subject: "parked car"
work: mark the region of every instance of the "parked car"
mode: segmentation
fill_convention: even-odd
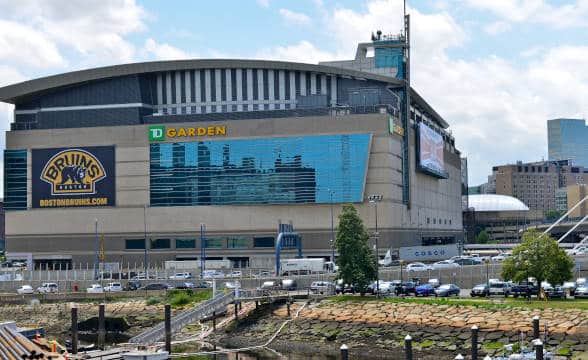
[[[433,279],[429,279],[427,283],[435,288],[439,287],[441,285],[441,281],[440,280],[436,278],[431,278]]]
[[[335,290],[336,294],[341,294],[350,293],[354,294],[355,292],[355,286],[352,284],[344,284],[342,279],[339,279],[335,281]],[[380,280],[380,284],[382,283]]]
[[[165,283],[151,283],[153,284],[149,284],[143,287],[142,290],[166,290],[171,289],[171,286]]]
[[[385,281],[380,281],[379,284],[379,294],[382,295],[386,296],[390,295],[395,294],[395,285],[393,282]]]
[[[588,286],[584,285],[580,286],[578,286],[575,291],[574,296],[576,298],[588,298]]]
[[[315,281],[311,283],[310,290],[311,292],[321,294],[329,294],[334,293],[335,289],[335,285],[331,282],[325,281]]]
[[[278,286],[275,281],[266,281],[264,282],[263,282],[260,288],[260,289],[265,290],[274,290],[278,289]]]
[[[417,286],[415,282],[410,281],[408,282],[401,283],[399,287],[397,284],[395,291],[396,295],[416,295],[416,288]]]
[[[104,291],[102,285],[98,284],[92,284],[91,286],[87,288],[87,292],[90,293],[103,293]]]
[[[241,278],[242,276],[242,271],[232,271],[230,275],[229,276],[229,277],[234,278]]]
[[[479,259],[471,257],[467,258],[462,258],[454,260],[454,262],[462,266],[467,265],[478,265],[482,264],[482,261]]]
[[[549,290],[545,290],[545,294],[547,298],[554,298],[565,299],[566,295],[566,294],[563,287],[561,286],[552,286]]]
[[[475,286],[474,286],[470,292],[470,296],[473,297],[479,296],[480,297],[485,297],[489,296],[489,286],[486,284],[479,284]]]
[[[177,289],[191,289],[195,287],[194,283],[190,282],[184,282],[174,287]]]
[[[190,279],[192,278],[192,274],[189,272],[183,272],[181,273],[175,273],[175,274],[170,276],[169,279],[172,280],[181,280]]]
[[[272,273],[270,271],[264,270],[262,270],[253,276],[256,278],[272,277]]]
[[[515,298],[520,296],[525,297],[527,294],[527,289],[529,290],[528,291],[531,296],[535,295],[536,297],[538,294],[538,287],[535,285],[531,283],[518,283],[520,284],[516,284],[511,287],[510,292]]]
[[[225,275],[222,271],[214,270],[205,270],[201,275],[202,278],[205,279],[220,278],[224,278],[225,276]]]
[[[120,282],[111,282],[106,286],[104,287],[104,291],[109,292],[119,292],[123,290],[122,285]]]
[[[237,288],[241,288],[241,285],[239,281],[228,281],[224,283],[225,290],[226,289],[230,289],[232,290]]]
[[[494,262],[500,262],[504,261],[507,257],[511,256],[510,254],[506,253],[502,253],[495,256],[491,257],[491,260]]]
[[[562,286],[563,290],[571,296],[574,296],[575,290],[577,286],[578,285],[574,282],[573,281],[569,282],[564,282]]]
[[[297,288],[297,283],[295,279],[282,279],[281,282],[281,287],[283,290],[292,291],[296,290]]]
[[[139,289],[142,286],[140,281],[134,280],[130,280],[125,287],[124,290],[130,291],[134,291]]]
[[[440,285],[438,288],[434,289],[435,296],[444,297],[448,297],[452,295],[459,296],[460,292],[460,288],[457,286],[453,284],[443,284],[445,285]]]
[[[199,282],[194,284],[194,288],[211,288],[212,286],[212,282],[208,281],[201,281]]]
[[[432,286],[428,284],[423,284],[425,285],[420,285],[416,287],[416,291],[415,295],[418,296],[430,296],[435,295],[435,288]]]
[[[32,286],[30,285],[23,285],[17,289],[17,294],[22,294],[20,295],[27,294],[33,294],[34,292],[34,290]]]
[[[55,283],[43,283],[42,285],[37,288],[37,292],[40,293],[57,293],[58,291],[58,285]]]
[[[511,289],[509,283],[504,282],[500,281],[489,282],[489,295],[497,295],[507,297],[511,294]]]
[[[431,267],[421,262],[415,262],[407,265],[406,269],[410,272],[412,271],[416,272],[421,271],[427,271],[432,269]]]
[[[460,265],[457,263],[451,260],[442,260],[444,261],[439,261],[432,264],[432,269],[436,270],[437,269],[456,268],[458,268]]]

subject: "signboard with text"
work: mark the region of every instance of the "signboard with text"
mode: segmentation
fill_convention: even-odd
[[[419,246],[409,247],[401,247],[399,250],[399,258],[406,262],[419,261],[427,261],[444,260],[459,255],[457,244],[450,244],[446,245]]]
[[[32,149],[32,208],[90,207],[103,206],[115,206],[115,161],[114,146],[101,146],[97,147],[79,147],[44,149]]]

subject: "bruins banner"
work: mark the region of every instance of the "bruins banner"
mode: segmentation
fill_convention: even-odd
[[[100,147],[80,147],[49,149],[32,149],[32,208],[64,207],[115,206],[114,146],[102,146]]]

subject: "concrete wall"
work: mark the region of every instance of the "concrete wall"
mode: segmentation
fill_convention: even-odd
[[[304,249],[317,255],[328,255],[330,234],[330,204],[306,204],[234,206],[149,207],[149,147],[147,125],[128,126],[19,131],[7,133],[7,149],[54,148],[52,147],[115,145],[116,173],[116,208],[33,209],[7,212],[7,247],[9,252],[32,252],[38,257],[54,254],[72,256],[79,261],[92,261],[95,241],[94,220],[98,220],[100,234],[104,234],[106,260],[119,261],[124,256],[126,261],[142,260],[144,250],[126,251],[124,239],[143,238],[144,228],[143,207],[147,204],[146,215],[148,238],[199,237],[199,223],[206,223],[207,235],[275,236],[278,222],[292,221],[296,230],[302,234]],[[384,114],[264,119],[203,123],[198,126],[227,125],[227,138],[244,138],[353,133],[373,133],[364,197],[372,193],[383,194],[383,200],[378,206],[378,224],[380,235],[380,249],[383,254],[388,247],[420,244],[420,236],[461,236],[462,232],[459,154],[448,146],[445,152],[445,163],[450,179],[438,179],[415,171],[414,134],[411,130],[411,181],[413,205],[410,210],[402,203],[401,136],[388,134],[388,116]],[[207,250],[207,255],[246,256],[253,254],[272,254],[271,250],[248,249]],[[167,250],[152,250],[153,261],[173,259],[176,253],[199,254],[199,246],[190,250],[176,250],[172,248]],[[375,208],[365,201],[355,206],[366,225],[372,229],[375,222]],[[27,187],[30,208],[31,186],[30,151]],[[214,140],[213,138],[200,137],[191,139],[176,138],[175,141]],[[333,204],[335,221],[342,204]],[[427,218],[442,219],[442,224],[427,222]],[[193,122],[174,126],[194,126]]]

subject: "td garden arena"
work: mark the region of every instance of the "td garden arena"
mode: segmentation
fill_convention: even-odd
[[[405,38],[389,36],[359,45],[355,60],[311,64],[255,60],[184,60],[126,64],[55,75],[0,88],[0,100],[15,105],[14,121],[6,135],[4,197],[6,212],[6,250],[9,258],[26,260],[35,266],[70,266],[94,261],[99,237],[105,262],[142,262],[146,252],[150,263],[188,259],[230,260],[233,267],[272,267],[279,224],[291,224],[300,237],[303,256],[332,258],[332,240],[342,204],[353,203],[371,232],[378,225],[378,251],[382,257],[388,249],[403,246],[456,243],[462,236],[460,157],[447,122],[407,83],[408,65],[403,59]],[[282,254],[286,257],[296,256],[296,244],[284,244]],[[366,57],[369,48],[375,48],[375,57]]]

